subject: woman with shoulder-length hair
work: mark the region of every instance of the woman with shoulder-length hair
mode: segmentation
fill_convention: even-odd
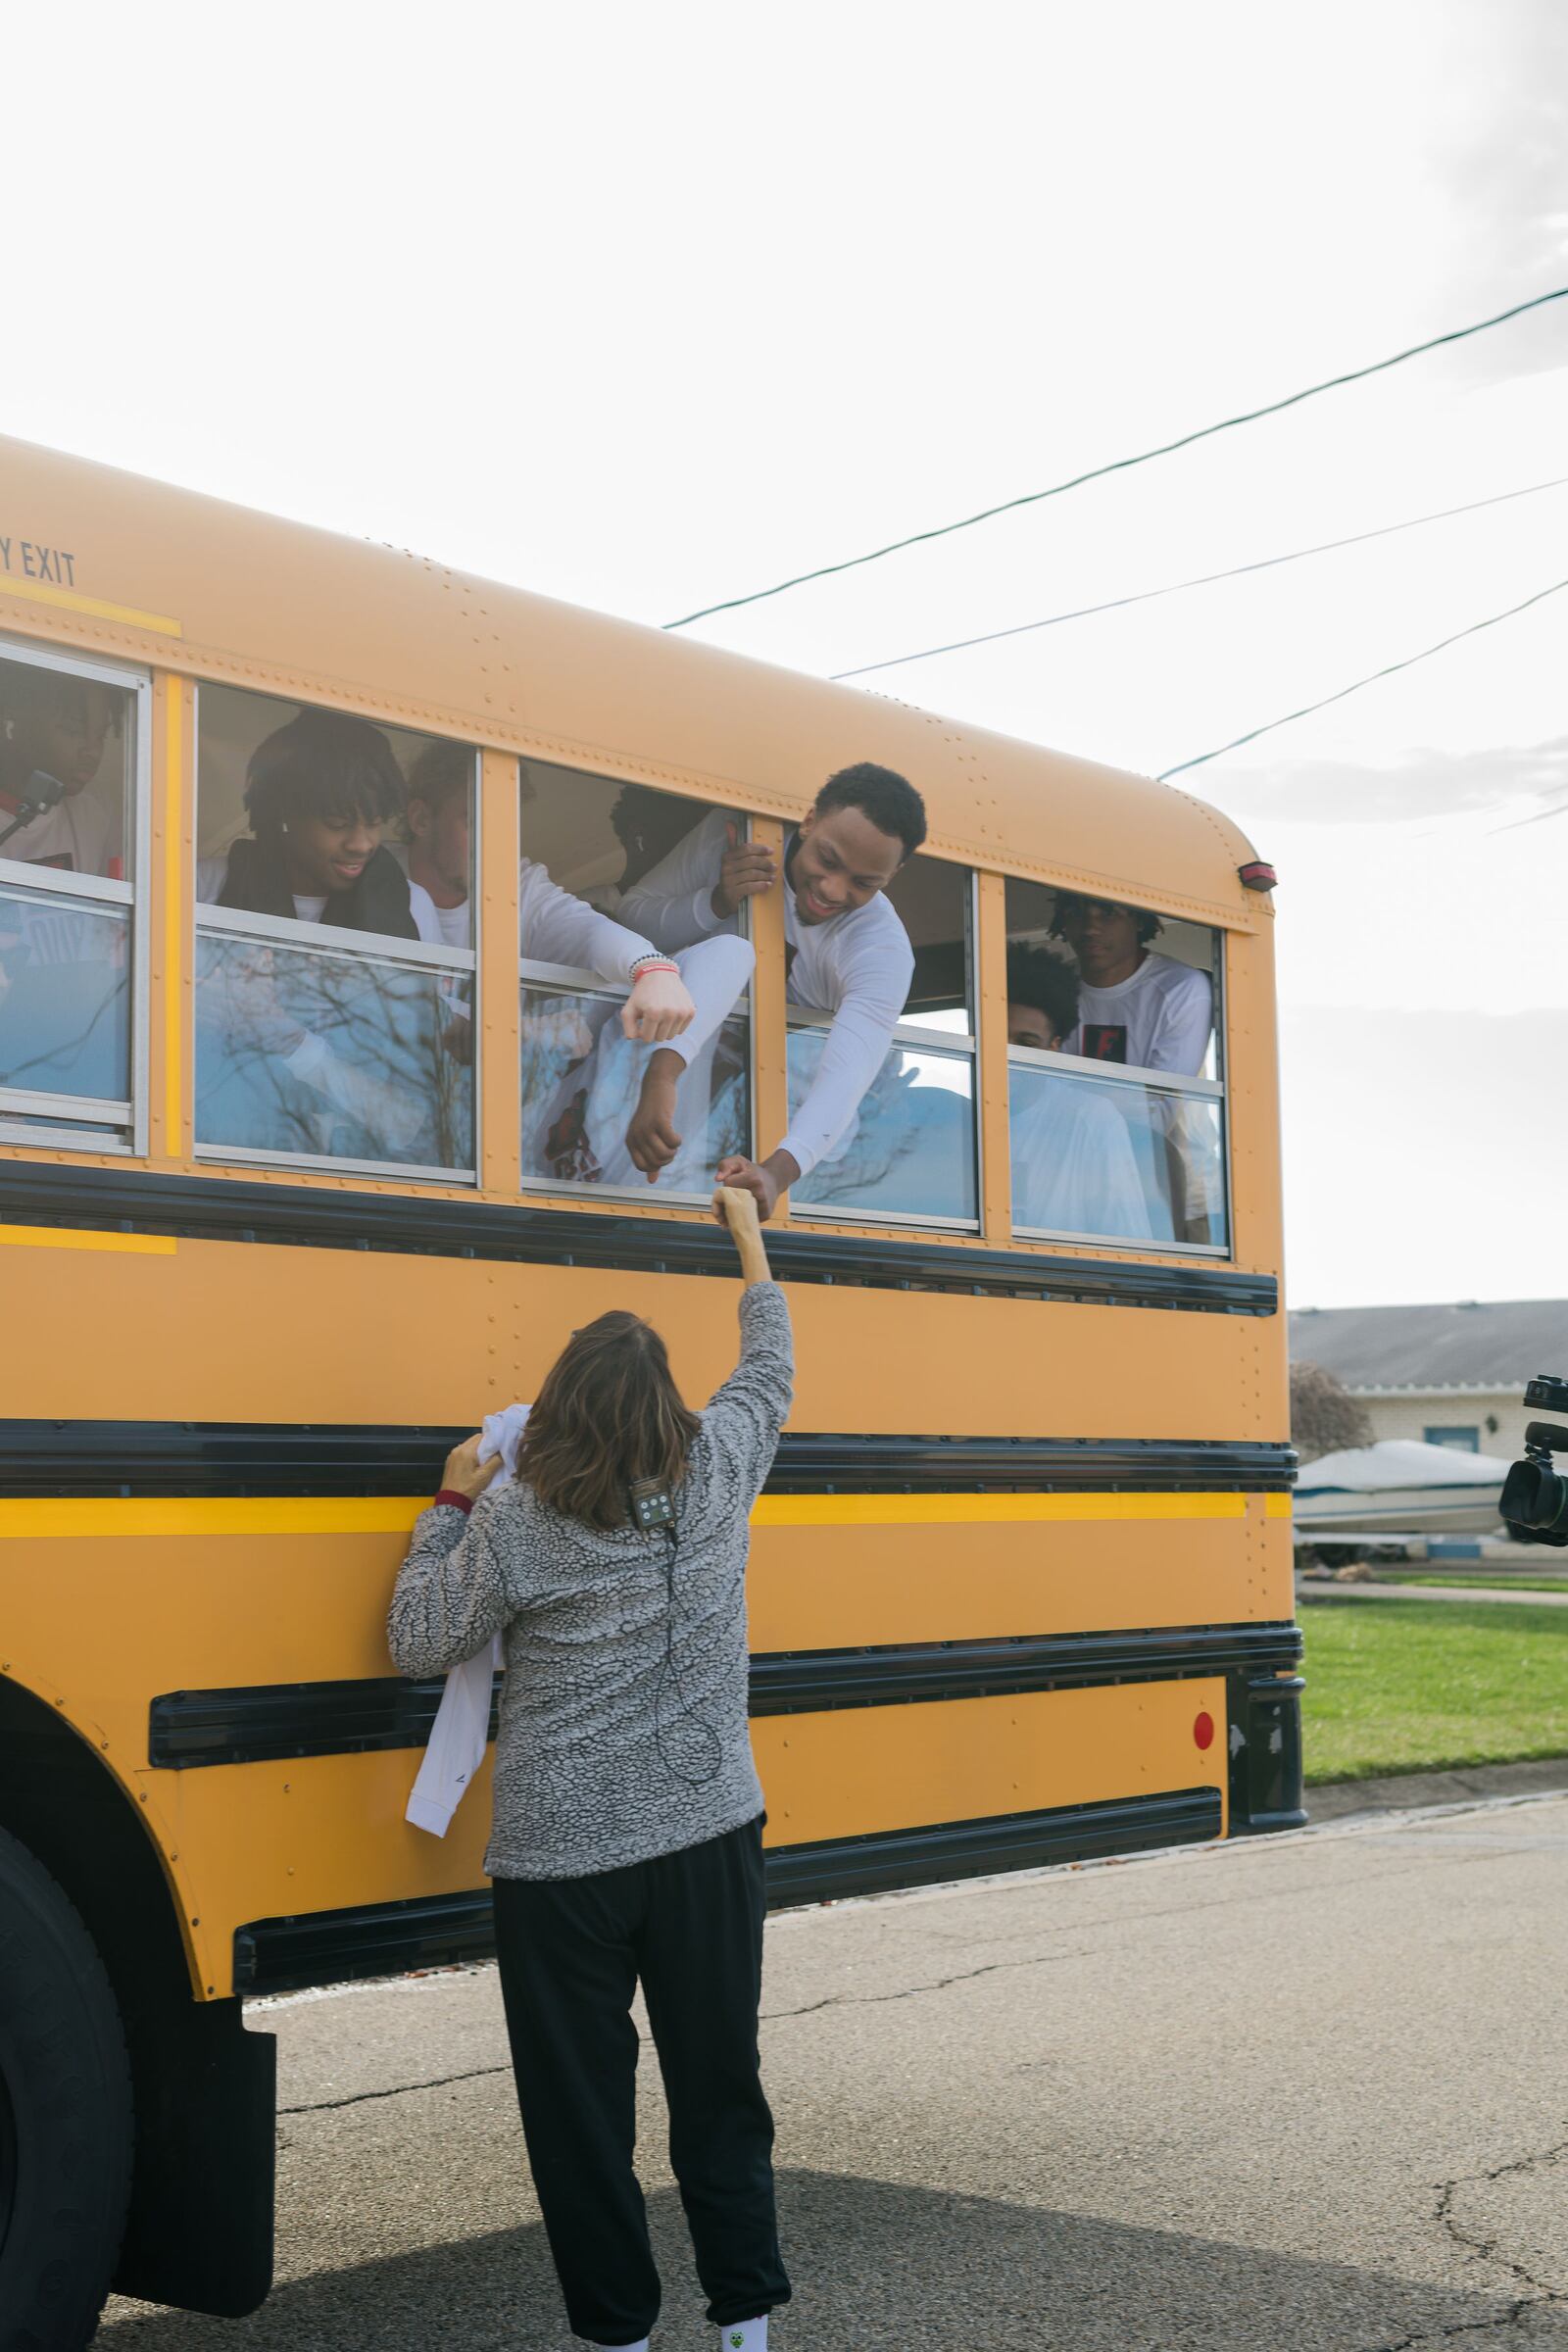
[[[785,1297],[771,1278],[751,1195],[716,1194],[741,1254],[740,1364],[699,1416],[683,1404],[660,1335],[636,1314],[609,1312],[575,1333],[543,1383],[524,1433],[515,1479],[489,1486],[498,1461],[477,1462],[477,1438],[449,1456],[442,1491],[419,1520],[392,1600],[388,1644],[402,1673],[433,1676],[478,1653],[500,1632],[506,1656],[489,1850],[501,1979],[522,2120],[536,2187],[571,2328],[586,2342],[643,2352],[661,2304],[634,2160],[637,2032],[628,2013],[640,1979],[668,2099],[671,2156],[710,2310],[724,2347],[765,2348],[768,2311],[791,2294],[777,2242],[771,2159],[772,2120],[760,2082],[758,2034],[763,1922],[762,1797],[749,1742],[745,1577],[751,1509],[768,1471],[791,1397],[794,1350]]]

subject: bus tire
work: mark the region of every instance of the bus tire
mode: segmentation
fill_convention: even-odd
[[[130,2072],[119,2009],[100,1957],[77,1912],[50,1875],[16,1838],[0,1830],[0,2352],[77,2352],[95,2332],[123,2234],[130,2182],[134,2132]]]

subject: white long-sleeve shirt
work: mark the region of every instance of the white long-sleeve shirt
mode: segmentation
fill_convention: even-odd
[[[893,1030],[904,1010],[913,973],[913,955],[905,926],[882,893],[858,908],[817,925],[802,922],[786,873],[784,888],[785,934],[790,954],[787,996],[794,1003],[834,1016],[815,1073],[781,1144],[806,1177],[844,1136],[887,1054]],[[728,818],[714,809],[625,897],[621,911],[659,947],[670,954],[719,932],[739,932],[739,916],[721,919],[712,908],[712,892],[720,877]]]

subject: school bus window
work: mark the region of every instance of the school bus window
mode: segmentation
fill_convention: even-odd
[[[143,688],[76,662],[15,649],[0,656],[0,1126],[89,1129],[88,1142],[129,1140],[133,1096],[131,844]]]
[[[1222,971],[1219,933],[1118,903],[1009,880],[1006,897],[1010,1134],[1014,1226],[1025,1232],[1218,1250],[1227,1243],[1224,1099],[1215,1009]]]
[[[626,1190],[654,1200],[707,1200],[720,1159],[751,1149],[749,985],[755,957],[740,931],[687,929],[686,944],[665,948],[640,929],[627,896],[650,888],[656,895],[710,834],[743,836],[745,820],[695,800],[526,760],[520,776],[522,863],[520,905],[522,1174],[525,1185],[591,1185]],[[694,1007],[689,1027],[662,1044],[628,1036],[624,1014],[639,1004],[639,976],[679,981]]]
[[[794,1208],[840,1216],[865,1214],[971,1225],[978,1219],[975,1098],[974,885],[967,869],[917,855],[895,876],[886,893],[912,949],[913,973],[902,1018],[846,1132],[791,1196]],[[824,1055],[831,1018],[792,1005],[789,1017],[789,1086],[792,1116],[803,1102]]]
[[[198,710],[197,1147],[207,1155],[325,1162],[431,1175],[467,1174],[473,1169],[473,814],[476,760],[468,748],[360,718],[207,685]]]

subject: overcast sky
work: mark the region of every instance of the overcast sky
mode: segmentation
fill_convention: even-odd
[[[82,5],[7,20],[7,431],[654,622],[1017,495],[1568,282],[1568,10],[1542,0],[1319,0],[1313,7],[1077,0],[607,5]],[[1239,818],[1280,869],[1290,1293],[1298,1304],[1565,1293],[1568,1248],[1532,1238],[1568,1158],[1560,1077],[1568,1029],[1568,594],[1183,780]],[[1568,475],[1568,303],[1130,474],[706,623],[697,634],[825,674]],[[871,676],[861,684],[1059,747],[1149,770],[1171,765],[1568,578],[1568,485],[1359,548]]]

